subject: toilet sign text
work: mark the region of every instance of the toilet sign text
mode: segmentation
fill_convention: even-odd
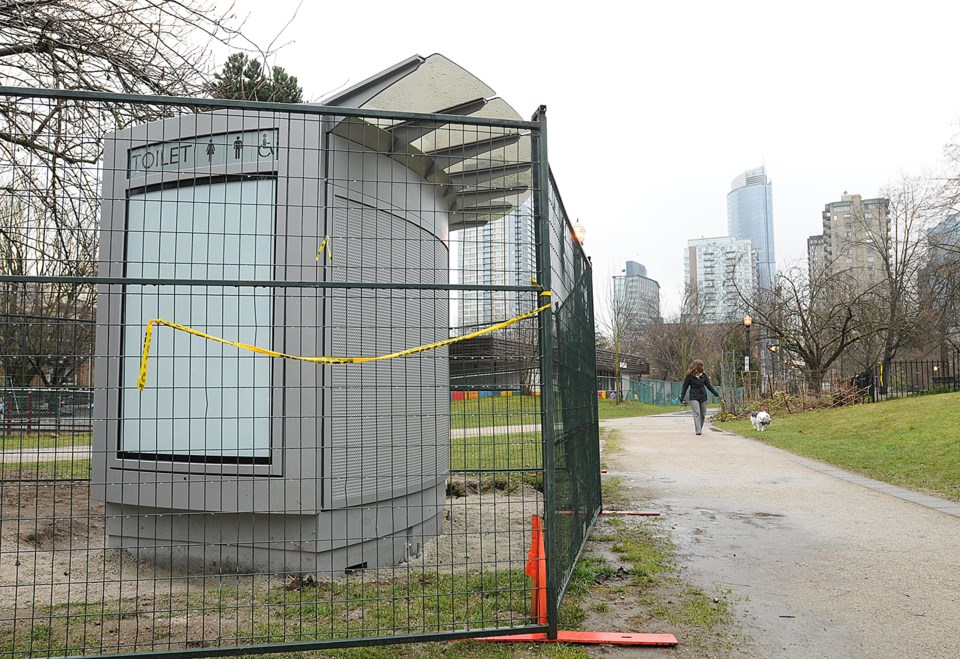
[[[168,141],[135,148],[128,150],[127,178],[166,171],[191,170],[201,170],[236,163],[278,160],[278,129],[225,133],[198,137],[187,140]]]

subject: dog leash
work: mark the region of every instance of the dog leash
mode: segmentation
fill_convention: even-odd
[[[730,405],[741,413],[752,414],[750,411],[743,408],[732,401],[727,401],[725,398],[720,400],[725,403],[729,403]]]

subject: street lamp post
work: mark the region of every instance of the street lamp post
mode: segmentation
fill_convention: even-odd
[[[767,346],[771,354],[771,377],[772,383],[771,390],[771,394],[776,391],[777,382],[776,382],[778,366],[779,356],[778,354],[779,348],[778,344],[773,343]]]
[[[582,225],[578,219],[576,224],[573,228],[573,234],[575,238],[579,244],[583,245],[585,240],[586,228]]]
[[[746,397],[750,398],[750,362],[751,350],[750,333],[753,320],[751,316],[747,315],[743,317],[743,325],[745,330],[746,344],[746,353],[744,361],[744,379],[746,391]]]

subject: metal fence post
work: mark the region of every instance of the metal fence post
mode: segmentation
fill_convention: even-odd
[[[555,639],[558,632],[558,592],[557,525],[555,499],[556,479],[554,457],[554,393],[553,370],[553,309],[539,315],[541,402],[541,432],[543,452],[544,486],[544,528],[547,576],[547,610],[548,638]],[[541,125],[532,137],[533,153],[537,159],[534,169],[535,202],[534,207],[537,271],[538,281],[545,291],[551,291],[551,263],[549,191],[549,167],[547,147],[547,130],[546,107],[540,106],[532,119]]]

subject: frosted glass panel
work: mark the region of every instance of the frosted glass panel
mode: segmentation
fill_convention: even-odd
[[[154,329],[147,388],[141,393],[136,387],[146,321],[161,318],[234,341],[266,347],[272,344],[272,293],[271,288],[173,285],[155,286],[128,285],[125,292],[123,337],[121,451],[207,458],[236,458],[269,457],[271,359],[161,326]],[[127,276],[140,278],[227,279],[273,279],[274,203],[276,184],[274,179],[252,179],[155,191],[129,196],[126,250]]]

